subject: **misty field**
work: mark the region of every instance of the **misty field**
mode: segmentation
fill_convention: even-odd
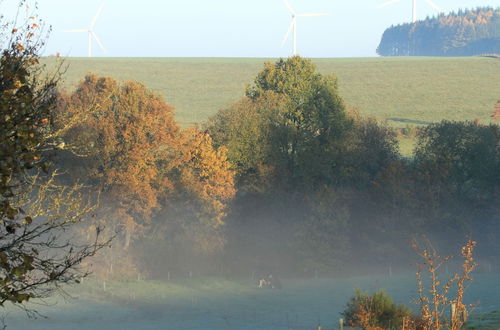
[[[347,300],[354,292],[354,288],[360,288],[369,292],[384,289],[398,302],[416,308],[413,302],[417,295],[414,274],[409,272],[398,276],[378,275],[336,279],[283,280],[283,290],[260,289],[250,280],[229,280],[212,278],[164,281],[136,281],[107,283],[107,290],[103,291],[101,282],[87,280],[82,285],[69,289],[69,298],[47,301],[48,307],[32,305],[49,318],[35,320],[26,318],[20,310],[9,308],[7,323],[11,329],[73,329],[77,330],[92,329],[255,329],[316,329],[319,324],[325,329],[337,329],[339,318]],[[497,274],[487,273],[476,275],[466,294],[466,303],[477,303],[471,322],[479,329],[499,328],[489,323],[481,313],[500,310],[500,285]]]
[[[484,122],[489,122],[493,106],[500,96],[500,60],[480,57],[458,58],[417,58],[370,58],[314,59],[321,73],[334,73],[339,77],[340,94],[350,106],[357,108],[361,114],[388,121],[390,125],[397,127],[439,121],[443,119],[458,120],[473,120],[477,118]],[[188,125],[206,120],[210,116],[243,96],[246,84],[250,84],[265,61],[275,61],[271,59],[228,58],[65,58],[68,69],[64,76],[66,87],[73,87],[87,72],[114,77],[121,80],[137,80],[163,95],[170,104],[175,106],[177,120],[184,125]]]

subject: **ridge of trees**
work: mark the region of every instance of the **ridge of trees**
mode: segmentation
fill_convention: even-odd
[[[73,92],[60,92],[57,110],[51,120],[55,128],[73,123],[56,137],[64,144],[55,153],[53,162],[66,173],[59,178],[66,184],[83,183],[89,196],[100,196],[96,220],[88,228],[106,224],[104,235],[116,235],[115,244],[93,265],[98,275],[103,277],[149,275],[159,277],[169,272],[203,271],[217,275],[226,265],[233,272],[280,268],[295,274],[309,275],[316,270],[339,271],[348,260],[355,259],[368,265],[384,263],[384,255],[390,255],[393,260],[405,260],[404,246],[411,235],[437,233],[445,240],[463,236],[464,232],[482,232],[484,249],[494,254],[495,222],[498,217],[500,155],[498,148],[499,135],[498,124],[485,125],[475,122],[440,122],[418,130],[416,151],[411,159],[400,156],[395,130],[369,118],[364,118],[346,106],[340,97],[336,76],[319,74],[311,60],[293,57],[265,64],[242,99],[217,113],[201,127],[181,129],[175,121],[172,107],[162,98],[137,82],[118,82],[109,77],[86,76]]]
[[[409,160],[399,154],[394,130],[371,119],[364,118],[347,109],[339,94],[335,77],[318,75],[311,61],[297,56],[265,64],[241,100],[212,117],[205,126],[216,145],[228,147],[228,157],[236,174],[236,195],[228,221],[228,255],[240,256],[252,252],[244,260],[254,260],[251,267],[272,269],[272,264],[286,264],[296,272],[310,275],[314,269],[340,269],[347,260],[377,264],[384,263],[383,255],[390,255],[393,260],[405,258],[401,248],[413,234],[436,233],[445,241],[465,232],[482,232],[489,227],[494,232],[500,185],[500,152],[498,148],[500,133],[498,125],[484,125],[474,122],[440,122],[419,130],[415,154]],[[495,245],[493,235],[483,242],[484,246]]]
[[[377,49],[377,54],[384,56],[470,56],[484,54],[500,54],[500,9],[489,7],[463,10],[445,15],[441,14],[435,17],[431,17],[412,23],[408,23],[392,26],[384,31],[381,41]]]

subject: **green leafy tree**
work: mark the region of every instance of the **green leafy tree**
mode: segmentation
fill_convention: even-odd
[[[448,191],[458,196],[475,200],[479,200],[483,198],[490,198],[496,186],[500,185],[500,156],[498,148],[500,137],[498,125],[483,125],[472,122],[454,122],[444,121],[424,128],[420,131],[414,156],[416,163],[424,177],[431,182],[439,182],[446,187]]]
[[[226,109],[220,111],[208,121],[205,126],[216,147],[226,146],[229,159],[236,174],[236,181],[239,190],[247,192],[261,192],[268,191],[272,184],[272,174],[273,164],[269,141],[270,127],[268,110],[283,107],[282,99],[277,94],[273,96],[256,102],[246,97]]]
[[[290,258],[297,268],[310,274],[314,269],[335,268],[345,256],[344,252],[350,243],[349,236],[352,219],[350,208],[354,201],[366,209],[363,198],[353,199],[351,190],[365,188],[399,156],[394,132],[373,120],[360,118],[352,111],[347,110],[339,94],[336,78],[332,75],[323,75],[317,72],[314,64],[309,60],[298,57],[293,57],[266,64],[246,91],[246,95],[243,99],[212,117],[206,125],[207,132],[211,135],[216,146],[227,146],[228,158],[236,172],[238,193],[233,208],[233,217],[229,227],[234,229],[233,233],[243,226],[250,224],[253,228],[246,229],[244,237],[238,235],[233,244],[257,244],[245,241],[257,240],[259,246],[257,254],[264,254],[269,260],[294,250],[296,254]],[[282,228],[279,234],[287,244],[276,245],[274,240],[258,229],[264,227]]]
[[[324,75],[317,73],[315,65],[309,60],[297,56],[287,59],[281,59],[274,63],[266,63],[264,68],[257,76],[253,85],[248,88],[246,94],[252,100],[258,102],[279,95],[281,107],[274,107],[268,110],[270,157],[275,168],[280,171],[278,174],[283,183],[292,187],[305,187],[323,182],[332,182],[332,174],[337,170],[335,161],[346,133],[352,126],[352,121],[346,114],[344,103],[338,92],[337,79],[332,75]]]

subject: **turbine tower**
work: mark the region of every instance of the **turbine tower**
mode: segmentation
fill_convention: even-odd
[[[293,30],[293,50],[292,55],[295,56],[297,55],[297,17],[302,17],[321,16],[325,16],[329,14],[319,13],[313,13],[297,14],[294,10],[290,5],[287,0],[283,0],[288,10],[291,15],[291,21],[289,25],[288,31],[287,31],[283,40],[282,45],[282,47],[287,40],[290,34]]]
[[[417,0],[412,0],[412,23],[415,23],[417,20]],[[431,0],[425,0],[428,4],[438,12],[442,12],[444,11]],[[385,7],[393,4],[402,0],[390,0],[380,5],[379,8]]]
[[[105,52],[107,52],[106,51],[103,45],[97,36],[94,31],[94,27],[98,18],[100,15],[105,4],[101,4],[96,14],[93,18],[88,28],[84,29],[65,30],[62,32],[68,32],[72,33],[77,32],[75,33],[80,33],[84,32],[88,34],[88,57],[92,57],[92,39],[94,39],[100,48]]]

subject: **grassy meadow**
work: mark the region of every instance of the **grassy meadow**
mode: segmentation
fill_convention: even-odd
[[[316,279],[283,279],[283,290],[259,289],[253,279],[202,278],[162,280],[114,281],[104,282],[89,278],[79,285],[68,288],[65,298],[57,297],[29,303],[48,318],[39,320],[28,319],[21,309],[10,306],[5,309],[7,326],[13,329],[39,330],[134,329],[317,329],[320,324],[323,329],[338,329],[338,322],[346,303],[356,287],[371,292],[384,289],[398,302],[416,309],[415,300],[418,295],[413,266],[401,273],[388,275],[386,270],[353,277]],[[478,120],[488,123],[495,103],[500,97],[500,59],[474,57],[470,58],[388,58],[314,59],[321,73],[334,73],[339,77],[340,92],[348,105],[357,108],[362,115],[374,117],[396,127],[423,125],[444,119],[455,120]],[[66,58],[67,67],[63,84],[72,89],[87,72],[114,77],[120,80],[137,80],[165,96],[166,100],[175,107],[178,121],[185,126],[201,122],[243,96],[246,84],[250,84],[267,59],[202,58]],[[471,285],[467,289],[465,302],[478,304],[468,326],[472,329],[500,329],[500,323],[500,285],[497,266],[493,271],[478,271]],[[400,141],[404,154],[412,148],[414,141],[404,136]],[[53,59],[44,59],[50,66],[54,65]]]
[[[494,103],[500,98],[500,59],[479,57],[459,58],[414,58],[362,58],[314,59],[321,73],[334,73],[339,79],[340,92],[347,104],[358,109],[361,114],[387,121],[392,126],[420,125],[445,119],[456,120],[473,120],[477,118],[485,123],[489,122]],[[265,61],[273,61],[275,59],[233,58],[66,58],[67,70],[64,76],[64,86],[72,88],[88,71],[99,75],[108,75],[121,80],[137,80],[165,96],[166,100],[176,108],[177,119],[184,125],[189,125],[203,121],[215,113],[243,96],[246,84],[250,84]]]
[[[325,329],[338,329],[338,321],[348,299],[354,292],[355,287],[371,292],[385,288],[397,303],[402,303],[415,309],[414,301],[417,295],[414,273],[408,273],[391,276],[377,275],[332,279],[309,279],[283,280],[283,290],[260,289],[250,280],[232,280],[217,278],[194,279],[189,280],[108,282],[105,292],[100,281],[87,280],[81,285],[71,288],[66,299],[51,299],[46,302],[48,306],[35,306],[47,319],[26,319],[21,310],[10,308],[7,317],[9,328],[30,330],[43,329],[63,330],[118,329],[126,330],[139,329],[157,330],[162,329],[283,329],[316,329],[319,324]],[[491,312],[500,308],[497,298],[500,292],[496,274],[478,274],[468,289],[466,303],[478,303],[470,324],[470,329],[499,329],[498,312]]]

